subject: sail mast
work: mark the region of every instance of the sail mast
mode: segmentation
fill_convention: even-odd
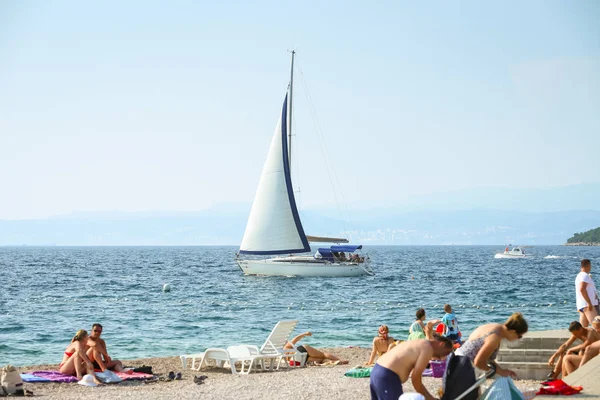
[[[294,62],[295,52],[296,51],[292,50],[291,73],[290,77],[289,100],[289,115],[288,138],[288,159],[290,167],[291,172],[292,148],[291,144],[292,142],[292,114],[293,106],[292,108],[293,90],[293,80]]]

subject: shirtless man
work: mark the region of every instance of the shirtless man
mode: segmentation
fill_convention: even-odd
[[[572,321],[568,329],[571,334],[570,338],[558,348],[556,352],[551,356],[548,362],[549,366],[553,367],[553,371],[548,374],[547,379],[557,379],[562,372],[563,360],[565,356],[567,351],[575,341],[579,339],[584,343],[587,338],[587,331],[582,327],[581,323],[577,321]]]
[[[563,360],[563,366],[562,368],[563,378],[567,376],[576,370],[580,366],[588,347],[600,340],[600,321],[596,322],[594,318],[595,328],[588,328],[582,327],[578,332],[578,336],[586,336],[585,342],[568,350]],[[584,355],[577,354],[582,350],[584,351]],[[591,358],[589,355],[585,362]],[[598,330],[594,329],[598,326]]]
[[[108,369],[117,372],[123,371],[122,363],[118,360],[112,360],[110,356],[108,355],[105,341],[100,338],[103,329],[101,324],[95,323],[92,327],[92,332],[88,339],[87,344],[89,348],[87,355],[90,360],[93,363],[94,369],[99,369],[103,372]]]
[[[389,336],[389,328],[385,325],[380,325],[378,332],[378,336],[373,339],[372,347],[372,352],[369,361],[365,365],[369,366],[373,364],[377,356],[381,356],[391,349],[395,344],[395,339]]]
[[[452,341],[445,337],[434,334],[432,339],[419,339],[403,342],[386,353],[378,360],[370,374],[371,400],[396,400],[403,394],[402,383],[408,380],[410,374],[415,390],[424,396],[426,400],[435,400],[422,383],[422,374],[432,357],[442,358],[451,353],[453,346]]]

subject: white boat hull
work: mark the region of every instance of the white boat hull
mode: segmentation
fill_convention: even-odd
[[[518,255],[512,254],[499,253],[495,254],[495,256],[496,259],[517,259],[528,258],[531,256],[529,255],[524,255],[522,254]]]
[[[293,259],[279,258],[258,260],[240,259],[236,260],[239,266],[245,275],[280,276],[304,276],[327,277],[346,277],[366,275],[374,275],[367,263],[331,263],[320,262],[312,258],[306,257],[304,260],[299,257]]]

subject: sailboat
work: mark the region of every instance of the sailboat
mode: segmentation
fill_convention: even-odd
[[[368,256],[363,257],[355,252],[362,249],[362,245],[349,245],[347,239],[310,236],[305,234],[295,200],[291,177],[291,157],[293,81],[295,51],[292,55],[290,81],[264,166],[241,244],[235,260],[245,275],[286,276],[333,276],[338,277],[368,275],[373,275]],[[308,239],[312,242],[339,243],[329,247],[319,248],[314,255],[302,255],[297,253],[308,253],[312,251]]]

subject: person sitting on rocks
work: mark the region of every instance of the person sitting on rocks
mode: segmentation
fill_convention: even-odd
[[[385,325],[381,325],[378,330],[378,336],[373,339],[372,346],[372,350],[370,358],[366,365],[370,365],[374,364],[376,358],[380,357],[388,351],[395,346],[395,340],[389,334],[389,328]]]
[[[284,349],[294,349],[300,353],[307,353],[306,363],[314,363],[318,365],[327,364],[348,364],[348,360],[342,360],[335,355],[326,351],[322,351],[314,348],[308,345],[302,345],[296,346],[296,343],[302,339],[308,336],[312,336],[312,332],[306,332],[295,337],[284,346]]]
[[[112,359],[108,354],[105,341],[99,337],[101,336],[103,329],[101,324],[95,323],[92,327],[92,333],[87,340],[87,344],[89,347],[87,354],[88,358],[92,361],[94,368],[103,372],[106,370],[111,370],[117,372],[123,372],[123,367],[121,361]]]
[[[593,327],[589,328],[581,327],[580,334],[583,335],[585,331],[587,334],[584,343],[573,347],[568,350],[563,360],[563,364],[562,368],[563,378],[574,372],[574,371],[593,357],[598,354],[598,349],[600,349],[600,319],[594,318],[593,321]]]
[[[570,323],[568,330],[571,334],[570,338],[561,345],[548,361],[549,366],[553,367],[553,370],[547,376],[548,379],[557,379],[562,372],[563,360],[567,351],[572,345],[578,339],[585,343],[588,334],[579,321],[574,321]]]

